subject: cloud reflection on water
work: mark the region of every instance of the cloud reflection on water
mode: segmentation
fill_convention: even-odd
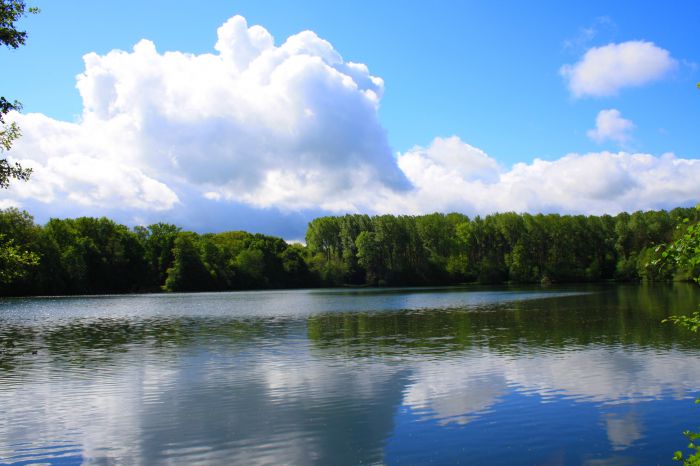
[[[598,424],[574,423],[569,429],[600,429],[609,455],[630,451],[655,432],[647,408],[652,402],[688,398],[700,389],[700,359],[695,348],[667,330],[648,331],[660,318],[624,296],[613,294],[605,298],[588,295],[471,311],[463,309],[316,314],[270,318],[234,317],[222,312],[203,316],[101,317],[72,320],[64,316],[57,322],[14,320],[6,316],[0,331],[2,342],[14,337],[14,353],[6,352],[0,361],[0,402],[6,422],[0,424],[0,461],[17,461],[21,443],[31,442],[37,459],[50,458],[49,445],[77,445],[86,462],[144,464],[208,462],[265,463],[392,463],[386,449],[388,439],[404,435],[409,424],[453,432],[483,421],[520,423],[535,431],[549,421],[540,416],[546,406],[560,406],[555,415],[571,415],[572,405],[589,407]],[[549,440],[553,452],[569,446],[565,437]],[[565,324],[584,315],[591,319],[587,328]],[[621,301],[627,305],[618,315],[609,313]],[[401,437],[404,446],[412,445],[411,437]],[[37,347],[37,356],[26,351]]]

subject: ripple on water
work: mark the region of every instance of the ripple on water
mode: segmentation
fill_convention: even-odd
[[[17,307],[0,302],[0,401],[4,418],[0,426],[0,462],[73,462],[132,464],[255,463],[287,463],[298,464],[437,463],[508,464],[516,451],[524,463],[579,463],[629,457],[641,464],[662,462],[677,434],[696,421],[689,398],[699,389],[700,361],[697,344],[674,330],[655,326],[660,319],[640,298],[615,292],[572,296],[493,292],[468,293],[436,290],[371,292],[334,290],[326,292],[295,292],[75,298],[18,301]]]
[[[6,449],[0,449],[0,464],[18,465],[43,463],[50,462],[54,464],[67,464],[65,465],[81,464],[83,461],[81,444],[66,443],[58,441],[48,441],[39,445],[36,443],[23,443],[12,445],[8,445]]]

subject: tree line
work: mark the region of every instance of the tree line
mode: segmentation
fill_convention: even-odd
[[[119,293],[151,291],[210,291],[267,288],[306,287],[316,285],[304,259],[305,250],[301,245],[288,244],[280,238],[238,231],[213,234],[199,234],[183,230],[175,225],[164,223],[130,229],[107,218],[52,219],[42,226],[36,224],[27,212],[11,208],[0,211],[0,244],[2,250],[8,242],[17,250],[37,258],[35,263],[4,262],[0,255],[0,295],[43,295]],[[23,268],[4,275],[1,271],[12,265]]]
[[[354,215],[320,217],[308,223],[306,245],[286,243],[282,238],[239,231],[199,234],[165,223],[129,228],[106,218],[51,219],[44,225],[37,225],[29,213],[13,208],[0,210],[0,295],[45,295],[118,293],[152,291],[204,291],[356,285],[447,285],[465,283],[554,283],[609,280],[661,280],[697,276],[696,271],[651,266],[657,246],[674,240],[685,218],[698,222],[700,210],[688,208],[597,216],[543,215],[504,213],[472,218],[457,213],[416,216]]]
[[[469,282],[492,283],[513,282],[528,283],[569,282],[609,280],[629,281],[671,279],[675,271],[669,267],[656,267],[651,265],[657,246],[672,241],[684,219],[697,223],[700,211],[692,208],[679,208],[669,211],[651,211],[598,216],[500,213],[471,219],[463,214],[433,214],[421,216],[380,216],[352,215],[318,218],[309,223],[306,237],[310,266],[324,284],[421,285],[453,284]]]

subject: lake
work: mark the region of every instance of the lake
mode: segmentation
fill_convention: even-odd
[[[489,287],[388,289],[343,289],[9,299],[0,300],[0,464],[334,464],[591,464],[671,464],[672,453],[688,444],[681,431],[700,426],[700,407],[692,402],[700,393],[700,336],[660,322],[668,314],[693,312],[700,301],[700,288],[679,283],[673,286],[600,285],[549,287]]]

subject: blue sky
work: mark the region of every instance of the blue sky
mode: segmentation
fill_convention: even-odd
[[[40,5],[42,12],[21,22],[31,35],[25,48],[0,51],[3,66],[12,72],[0,75],[0,94],[23,101],[25,114],[44,114],[51,122],[18,116],[26,139],[9,154],[19,160],[35,160],[38,168],[75,162],[77,171],[111,170],[99,160],[104,157],[139,169],[130,179],[152,180],[155,191],[139,200],[130,198],[146,191],[141,184],[129,193],[92,186],[83,179],[66,181],[48,192],[13,187],[0,202],[26,208],[41,221],[52,215],[95,215],[104,212],[131,224],[159,219],[172,220],[196,229],[250,228],[291,238],[303,236],[303,223],[318,213],[419,213],[432,210],[459,210],[471,215],[503,210],[596,213],[691,204],[700,201],[700,192],[687,181],[676,181],[674,173],[692,175],[699,169],[700,115],[700,53],[694,33],[700,23],[700,5],[696,2],[527,2],[400,2],[353,2],[213,1],[195,9],[183,2],[53,2]],[[316,92],[319,80],[304,72],[310,81],[294,90],[305,95],[304,108],[319,118],[325,111],[331,116],[293,141],[275,138],[251,122],[280,108],[241,105],[232,127],[219,112],[217,126],[210,126],[212,115],[193,110],[189,128],[177,127],[193,141],[189,152],[204,151],[198,162],[218,167],[216,176],[191,170],[183,174],[134,154],[149,150],[164,154],[172,149],[150,145],[124,146],[129,156],[105,156],[118,141],[109,141],[103,152],[92,143],[33,159],[33,154],[59,138],[45,128],[86,122],[84,101],[76,88],[76,76],[87,69],[82,57],[91,51],[104,58],[113,48],[130,52],[142,38],[152,41],[158,53],[216,54],[217,28],[236,14],[268,31],[278,48],[290,37],[308,29],[330,44],[343,61],[366,64],[367,75],[381,78],[373,111],[351,96],[340,97],[330,90]],[[85,82],[112,72],[114,82],[131,82],[144,76],[136,64],[130,78],[114,63],[101,62]],[[172,120],[160,101],[137,115],[159,115],[164,120],[149,127],[171,127]],[[211,146],[197,145],[199,135],[209,144],[218,137],[215,128],[239,135]],[[252,166],[263,167],[242,181],[225,178],[225,174],[246,172]],[[267,143],[276,145],[263,164],[257,164],[256,155]],[[177,77],[162,73],[157,85],[177,87]],[[643,63],[640,68],[620,69],[630,55]],[[604,58],[577,69],[592,50]],[[572,86],[577,72],[590,81],[577,91]],[[117,132],[113,114],[99,131]],[[163,135],[141,134],[132,140],[161,140]],[[548,202],[547,193],[554,197],[570,196],[572,201]],[[572,185],[572,179],[592,177],[585,186]],[[292,158],[276,167],[275,161],[297,150]],[[667,184],[642,189],[653,178]],[[290,172],[310,160],[319,162],[294,173]],[[314,190],[314,175],[323,177],[322,187]],[[250,179],[269,180],[267,185],[252,186]],[[173,200],[148,207],[155,197]],[[278,194],[266,196],[271,187],[282,186]],[[119,111],[128,115],[136,100]],[[487,202],[505,192],[511,193],[494,203]],[[200,87],[219,85],[207,78]],[[227,89],[242,85],[240,80],[232,80]],[[539,186],[549,190],[528,195]],[[339,199],[328,201],[330,194],[338,192]],[[536,160],[553,162],[553,166],[537,164]],[[652,159],[628,158],[637,153]],[[360,147],[354,139],[371,141]],[[358,199],[368,192],[376,198]],[[667,161],[669,152],[678,160]]]

